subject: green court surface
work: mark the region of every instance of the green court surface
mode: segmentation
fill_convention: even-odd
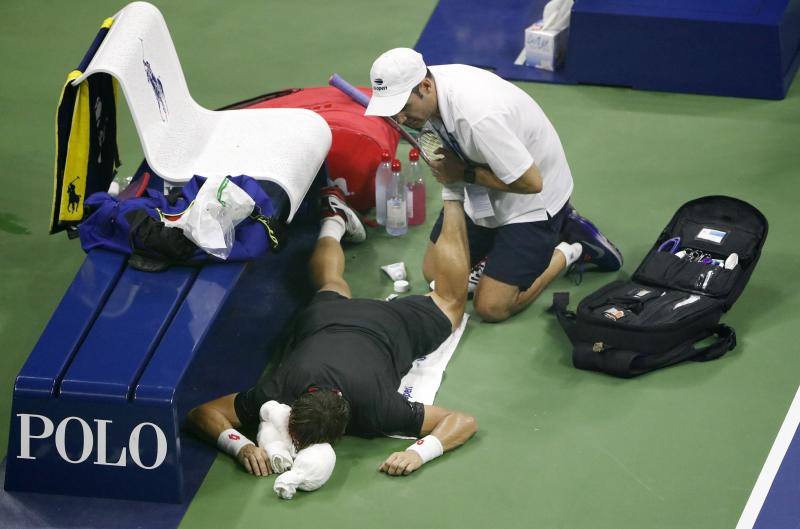
[[[473,317],[443,381],[436,404],[474,414],[480,426],[474,440],[407,477],[393,479],[376,471],[385,456],[408,445],[408,441],[347,438],[336,446],[338,462],[330,482],[321,490],[281,502],[272,492],[273,477],[249,477],[228,457],[220,454],[183,520],[182,528],[323,526],[348,528],[385,527],[624,529],[721,529],[734,527],[800,381],[800,358],[797,347],[800,246],[796,246],[800,190],[800,84],[796,83],[783,102],[633,91],[619,88],[520,83],[544,109],[560,134],[576,181],[572,204],[601,228],[621,249],[627,261],[619,274],[587,273],[579,286],[562,277],[523,313],[503,324],[486,324]],[[574,302],[604,283],[631,273],[676,208],[691,198],[723,193],[750,201],[767,216],[771,228],[761,261],[742,297],[723,320],[737,329],[740,346],[718,361],[677,366],[631,381],[573,369],[567,339],[547,310],[553,291],[570,290]],[[77,64],[103,18],[122,8],[123,2],[60,2],[43,0],[0,4],[0,56],[6,75],[0,94],[0,256],[0,345],[0,457],[6,451],[13,380],[83,259],[78,242],[46,234],[51,199],[54,142],[53,121],[59,91],[68,71]],[[287,2],[202,0],[191,2],[157,2],[167,20],[191,90],[199,104],[212,108],[285,87],[324,85],[333,71],[358,84],[366,84],[372,59],[389,47],[413,46],[436,2],[359,0]],[[409,268],[413,293],[427,291],[420,270],[429,228],[438,210],[438,186],[429,178],[429,222],[397,240],[372,228],[367,243],[346,250],[347,275],[356,296],[385,297],[392,287],[378,266],[403,259]],[[131,119],[123,113],[119,140],[125,174],[132,174],[142,157]]]

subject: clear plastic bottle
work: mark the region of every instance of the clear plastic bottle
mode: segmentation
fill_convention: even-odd
[[[420,152],[415,149],[411,149],[409,153],[409,161],[407,183],[407,213],[409,225],[418,225],[425,222],[426,214],[426,190],[421,167],[419,161]]]
[[[381,152],[381,161],[376,169],[375,180],[375,193],[376,215],[376,221],[381,225],[385,225],[387,216],[386,208],[388,196],[387,191],[391,185],[392,175],[391,162],[392,158],[389,151],[385,150]]]
[[[401,164],[399,160],[395,159],[392,163],[391,167],[392,171],[392,181],[389,190],[386,208],[387,212],[386,225],[386,230],[390,235],[397,236],[404,235],[408,229],[406,207],[406,188],[401,170]]]

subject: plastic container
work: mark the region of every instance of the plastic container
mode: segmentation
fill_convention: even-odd
[[[387,216],[386,208],[388,196],[387,191],[391,186],[392,176],[391,161],[392,159],[389,151],[385,150],[381,152],[381,161],[376,169],[375,180],[375,193],[376,215],[376,221],[381,225],[385,225]]]
[[[424,223],[426,218],[426,190],[421,167],[419,161],[419,152],[415,149],[411,149],[409,153],[408,178],[406,179],[407,185],[407,216],[409,225],[418,225]]]
[[[392,179],[391,185],[387,193],[386,212],[386,230],[390,235],[397,236],[403,235],[407,232],[408,228],[406,206],[406,188],[401,170],[401,164],[399,160],[395,159],[392,163],[391,167],[392,171],[391,175]]]

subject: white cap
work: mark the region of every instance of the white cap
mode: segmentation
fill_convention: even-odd
[[[370,72],[373,93],[368,106],[364,115],[392,116],[400,112],[407,102],[412,91],[426,76],[427,68],[421,54],[409,48],[395,48],[384,53],[375,60]]]

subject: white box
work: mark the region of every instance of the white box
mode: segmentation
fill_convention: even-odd
[[[553,71],[563,62],[567,44],[569,29],[568,27],[560,31],[541,30],[542,19],[525,29],[525,60],[523,64],[546,70]]]

